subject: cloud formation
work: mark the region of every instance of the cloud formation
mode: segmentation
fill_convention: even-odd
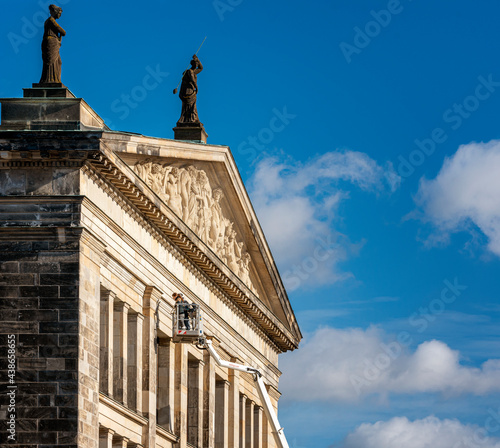
[[[500,141],[496,140],[487,143],[471,143],[460,147],[452,157],[446,158],[440,171],[435,179],[421,178],[418,192],[415,198],[415,202],[423,212],[423,219],[433,224],[437,232],[431,237],[431,241],[447,242],[451,233],[467,230],[473,232],[476,227],[488,238],[488,249],[500,257],[500,175]]]
[[[349,197],[348,188],[354,186],[363,190],[376,192],[393,191],[398,187],[400,180],[389,163],[385,168],[379,165],[366,154],[352,151],[333,151],[311,160],[304,164],[291,161],[282,161],[276,158],[267,158],[261,161],[249,183],[249,191],[263,227],[282,272],[282,276],[286,286],[290,292],[304,285],[332,283],[350,276],[337,268],[338,263],[358,251],[363,242],[354,244],[344,235],[334,229],[333,224],[340,203]]]
[[[486,361],[480,368],[465,366],[460,361],[460,354],[441,341],[433,340],[422,343],[412,352],[408,347],[412,342],[409,334],[404,338],[390,338],[383,331],[376,327],[371,327],[365,330],[357,328],[343,329],[323,328],[318,330],[305,340],[298,351],[283,357],[280,366],[285,373],[279,383],[287,401],[355,402],[367,396],[376,395],[383,397],[392,394],[440,393],[448,397],[469,393],[479,395],[500,391],[500,360],[495,359]]]
[[[366,423],[361,425],[344,440],[340,447],[345,448],[473,448],[500,448],[500,442],[498,438],[491,437],[490,433],[483,428],[478,428],[471,425],[465,425],[456,420],[445,419],[441,420],[433,416],[430,416],[420,420],[410,421],[405,417],[397,417],[385,422],[380,421],[373,424]],[[496,422],[494,427],[499,427]]]

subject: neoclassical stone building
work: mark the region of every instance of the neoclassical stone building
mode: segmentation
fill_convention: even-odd
[[[22,99],[2,99],[2,119],[0,127],[0,322],[2,389],[12,394],[1,393],[0,409],[2,444],[11,433],[9,404],[12,396],[15,405],[12,446],[35,447],[142,447],[270,448],[276,446],[251,376],[218,367],[209,354],[193,345],[172,341],[172,292],[179,292],[202,309],[204,331],[222,358],[261,369],[274,407],[278,406],[278,354],[297,348],[301,335],[277,268],[228,147],[110,131],[99,116],[83,101],[64,88],[26,88]],[[15,341],[15,372],[9,364],[8,346]]]

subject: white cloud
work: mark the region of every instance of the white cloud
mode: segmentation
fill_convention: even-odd
[[[447,242],[450,233],[466,230],[473,232],[476,225],[488,239],[488,249],[500,257],[500,141],[496,140],[486,143],[473,143],[461,146],[452,157],[446,158],[440,171],[435,179],[429,180],[424,178],[420,180],[419,190],[415,198],[416,203],[424,211],[424,219],[434,224],[437,230],[436,234],[432,235],[430,241],[435,242]]]
[[[292,290],[305,285],[330,283],[348,277],[349,273],[341,272],[337,267],[338,263],[359,250],[363,243],[354,244],[344,235],[334,229],[332,224],[335,219],[340,203],[349,197],[349,192],[338,184],[342,181],[354,185],[362,190],[380,192],[386,190],[393,191],[399,184],[400,180],[389,163],[384,169],[364,153],[349,151],[337,151],[327,153],[304,164],[288,161],[281,161],[276,158],[267,158],[260,162],[249,184],[249,191],[260,220],[282,273],[283,280],[288,289]]]
[[[380,421],[373,424],[366,423],[361,425],[353,432],[349,434],[341,446],[345,448],[474,448],[500,448],[500,443],[499,439],[492,437],[485,428],[480,428],[470,425],[465,425],[456,420],[445,419],[441,420],[432,416],[420,420],[410,421],[405,417],[397,417],[385,422]],[[492,427],[499,427],[496,421]]]
[[[371,327],[366,330],[355,328],[341,330],[330,328],[322,328],[306,338],[298,351],[284,356],[280,366],[285,373],[281,379],[280,386],[287,400],[300,401],[355,402],[366,396],[377,395],[383,398],[390,394],[441,393],[445,396],[455,396],[467,393],[479,395],[500,391],[500,360],[488,360],[480,368],[470,367],[461,364],[459,352],[453,350],[444,343],[436,340],[427,341],[420,344],[413,353],[407,348],[412,339],[391,339],[378,327]],[[319,310],[318,319],[322,318]]]

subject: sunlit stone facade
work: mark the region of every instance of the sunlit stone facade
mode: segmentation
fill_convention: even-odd
[[[202,306],[205,332],[222,358],[261,368],[274,406],[278,404],[278,354],[297,348],[301,335],[274,262],[228,147],[155,138],[110,131],[90,106],[66,92],[64,97],[35,97],[28,91],[23,99],[2,100],[2,122],[0,128],[0,337],[5,348],[9,335],[16,335],[16,438],[12,446],[121,447],[214,447],[266,448],[276,446],[250,375],[219,368],[205,350],[172,341],[172,292],[182,292],[187,299]],[[0,402],[2,418],[7,416],[6,400]]]

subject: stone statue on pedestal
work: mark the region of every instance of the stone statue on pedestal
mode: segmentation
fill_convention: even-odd
[[[62,37],[66,35],[65,30],[55,21],[60,18],[62,13],[62,8],[52,4],[49,7],[51,17],[47,19],[44,25],[44,33],[42,43],[42,51],[43,67],[41,79],[39,84],[61,84],[61,67],[62,65],[59,51]]]
[[[182,102],[182,109],[181,116],[177,123],[177,127],[187,126],[200,125],[200,121],[197,113],[196,102],[198,89],[197,82],[197,75],[203,70],[203,66],[196,55],[194,55],[191,61],[191,68],[186,70],[183,75],[182,82],[179,93],[179,96]]]

